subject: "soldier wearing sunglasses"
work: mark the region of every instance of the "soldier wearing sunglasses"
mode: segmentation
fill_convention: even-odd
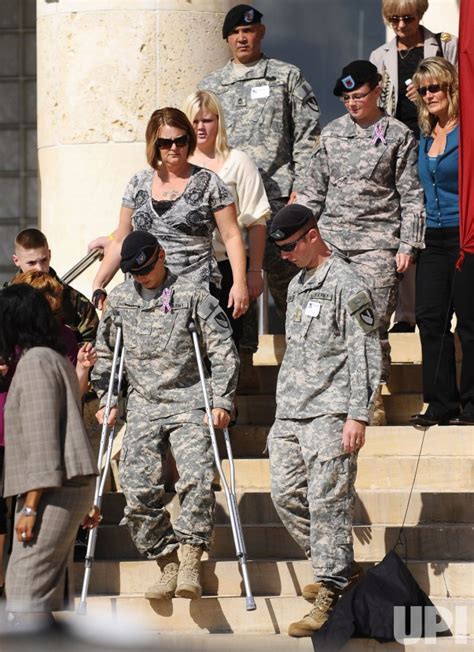
[[[388,381],[390,369],[390,347],[388,339],[388,328],[397,300],[399,277],[410,267],[414,253],[423,246],[424,219],[423,210],[423,196],[418,179],[416,167],[417,155],[415,138],[406,126],[386,114],[378,107],[380,76],[375,66],[368,61],[355,61],[345,67],[334,88],[334,94],[341,99],[347,111],[346,115],[331,122],[322,131],[320,143],[313,156],[305,192],[299,201],[312,207],[323,238],[351,258],[354,267],[370,286],[377,314],[383,355],[382,383]],[[385,425],[385,416],[382,400],[379,394],[373,424]]]
[[[340,594],[348,585],[353,573],[352,520],[355,494],[354,488],[357,466],[357,452],[364,444],[366,427],[380,379],[381,357],[376,318],[369,291],[348,260],[331,250],[321,236],[311,209],[293,203],[277,213],[269,233],[277,254],[301,270],[289,284],[286,323],[287,346],[278,379],[276,419],[269,436],[272,499],[285,526],[311,561],[315,583],[303,587],[303,596],[314,601],[312,611],[299,621],[290,625],[289,634],[296,637],[309,636],[324,624]]]
[[[97,416],[102,422],[116,334],[116,317],[121,316],[125,354],[125,370],[129,384],[127,411],[127,429],[123,444],[120,467],[121,482],[126,499],[125,520],[138,550],[149,559],[155,559],[162,572],[157,582],[146,591],[145,598],[156,600],[169,600],[176,594],[188,598],[200,598],[199,568],[202,552],[209,549],[213,530],[214,496],[211,487],[214,475],[214,461],[208,428],[204,422],[203,397],[193,344],[188,328],[191,319],[196,323],[202,350],[209,362],[208,380],[212,404],[213,423],[217,428],[227,427],[237,382],[238,360],[228,319],[217,300],[182,276],[174,276],[165,265],[165,252],[155,237],[149,232],[137,230],[126,236],[121,249],[121,269],[133,278],[115,287],[110,294],[97,336],[98,361],[92,378],[103,406]],[[180,477],[176,485],[181,507],[180,515],[172,526],[164,501],[164,458],[169,447],[175,458]],[[176,552],[181,544],[180,562]]]

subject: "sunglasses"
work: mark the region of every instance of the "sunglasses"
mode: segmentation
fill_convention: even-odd
[[[432,93],[433,94],[438,92],[442,90],[442,86],[439,84],[429,84],[431,85],[419,87],[417,90],[418,94],[422,97],[425,97],[428,92]]]
[[[306,231],[294,241],[292,242],[280,245],[276,242],[274,242],[274,244],[279,251],[282,252],[290,252],[294,251],[298,243],[302,240],[303,240],[306,235],[311,229],[312,227]]]
[[[157,138],[156,143],[155,141],[155,146],[160,149],[171,149],[174,144],[177,148],[181,148],[186,146],[189,142],[189,136],[186,134],[174,139],[168,138]]]
[[[412,22],[416,19],[416,16],[408,15],[404,15],[400,16],[396,15],[394,15],[390,17],[390,23],[394,24],[398,24],[401,20],[402,21],[406,24],[408,24]]]

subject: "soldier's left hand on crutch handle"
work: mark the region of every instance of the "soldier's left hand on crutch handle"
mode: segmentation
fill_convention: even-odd
[[[228,411],[222,408],[212,408],[211,412],[212,414],[212,418],[214,427],[221,429],[225,428],[229,425],[230,419],[230,415]],[[208,426],[208,418],[206,413],[204,416],[204,423]]]

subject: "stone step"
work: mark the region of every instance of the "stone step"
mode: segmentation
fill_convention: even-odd
[[[366,443],[358,456],[363,457],[370,455],[418,455],[423,440],[423,456],[474,456],[474,426],[438,426],[430,428],[423,438],[424,430],[410,426],[390,426],[382,427],[367,427],[366,438]],[[256,458],[268,456],[266,448],[270,425],[258,425],[244,424],[234,426],[229,430],[234,458]],[[221,457],[226,457],[224,441],[222,433],[217,432],[218,440]]]
[[[451,491],[468,490],[472,487],[474,462],[473,458],[452,457],[447,465],[445,457],[422,456],[418,463],[418,456],[386,456],[366,455],[359,458],[356,485],[356,489],[401,489],[410,488],[416,471],[416,482],[415,487],[419,490],[435,491],[446,490]],[[234,459],[237,489],[270,490],[270,471],[268,459]],[[224,472],[229,476],[228,461],[224,459],[223,464]]]
[[[392,364],[421,364],[421,347],[418,333],[394,333],[389,335],[389,339],[391,347]],[[268,334],[259,336],[259,345],[257,353],[254,354],[253,361],[254,366],[273,366],[281,364],[285,349],[285,336]],[[461,360],[461,353],[458,338],[455,336],[456,348],[456,354],[457,360]]]
[[[474,529],[471,524],[421,524],[416,526],[406,526],[404,530],[408,558],[427,561],[439,559],[450,561],[465,561],[471,559]],[[300,559],[304,557],[302,550],[291,537],[282,524],[243,525],[243,531],[248,554],[250,559]],[[360,562],[371,562],[379,560],[396,544],[399,533],[399,526],[379,525],[357,525],[353,528],[355,558]],[[100,529],[97,539],[96,560],[132,560],[141,558],[132,541],[127,527],[114,525],[103,525]],[[230,525],[216,525],[214,533],[214,541],[210,552],[205,554],[203,558],[218,559],[234,559],[235,549]],[[76,558],[78,562],[85,552],[85,547],[76,547]]]
[[[474,521],[474,494],[467,492],[428,492],[415,490],[412,494],[405,522],[409,525],[436,523],[470,523]],[[409,490],[380,490],[364,489],[358,491],[353,521],[357,525],[369,525],[382,522],[387,525],[400,525],[404,518],[409,496]],[[240,518],[243,524],[276,524],[280,523],[269,492],[257,492],[245,491],[237,494]],[[118,524],[122,517],[126,499],[122,493],[109,493],[104,496],[102,513],[104,518],[103,525]],[[216,505],[215,516],[217,524],[227,524],[229,520],[229,511],[224,492],[219,490],[216,494]],[[178,496],[174,493],[167,493],[164,500],[172,519],[176,519],[180,510]]]
[[[144,594],[145,590],[161,575],[155,561],[98,561],[93,566],[89,594],[94,595]],[[249,562],[248,568],[252,589],[255,596],[300,596],[303,586],[314,581],[310,563],[306,560],[287,561],[262,559]],[[417,561],[408,563],[408,568],[422,589],[432,597],[474,598],[474,563],[435,561]],[[238,562],[229,560],[217,561],[202,561],[201,580],[204,596],[245,595]],[[81,592],[84,565],[76,562],[74,576],[77,595]],[[364,563],[365,569],[373,565]]]
[[[257,610],[248,612],[245,609],[245,602],[243,597],[207,597],[191,601],[177,598],[170,602],[146,600],[140,597],[123,595],[119,597],[101,596],[91,596],[87,602],[88,614],[92,616],[111,617],[123,622],[128,620],[137,627],[163,632],[196,633],[225,633],[282,634],[286,632],[289,624],[301,618],[308,610],[308,604],[302,597],[256,597]],[[466,634],[470,635],[473,630],[473,603],[469,600],[449,600],[435,599],[434,604],[438,607],[444,607],[454,613],[456,607],[466,609]],[[66,621],[75,617],[64,612],[62,616]]]

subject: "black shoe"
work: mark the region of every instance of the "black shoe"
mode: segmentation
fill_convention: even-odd
[[[474,416],[470,415],[463,414],[463,415],[449,419],[449,425],[458,426],[463,426],[474,425]]]
[[[389,333],[410,333],[415,332],[415,325],[411,325],[409,322],[401,321],[400,322],[396,322],[389,331]]]
[[[417,414],[412,416],[409,421],[410,425],[418,426],[427,427],[438,425],[448,425],[451,421],[459,417],[451,416],[448,414],[438,415],[427,410],[424,414]]]

